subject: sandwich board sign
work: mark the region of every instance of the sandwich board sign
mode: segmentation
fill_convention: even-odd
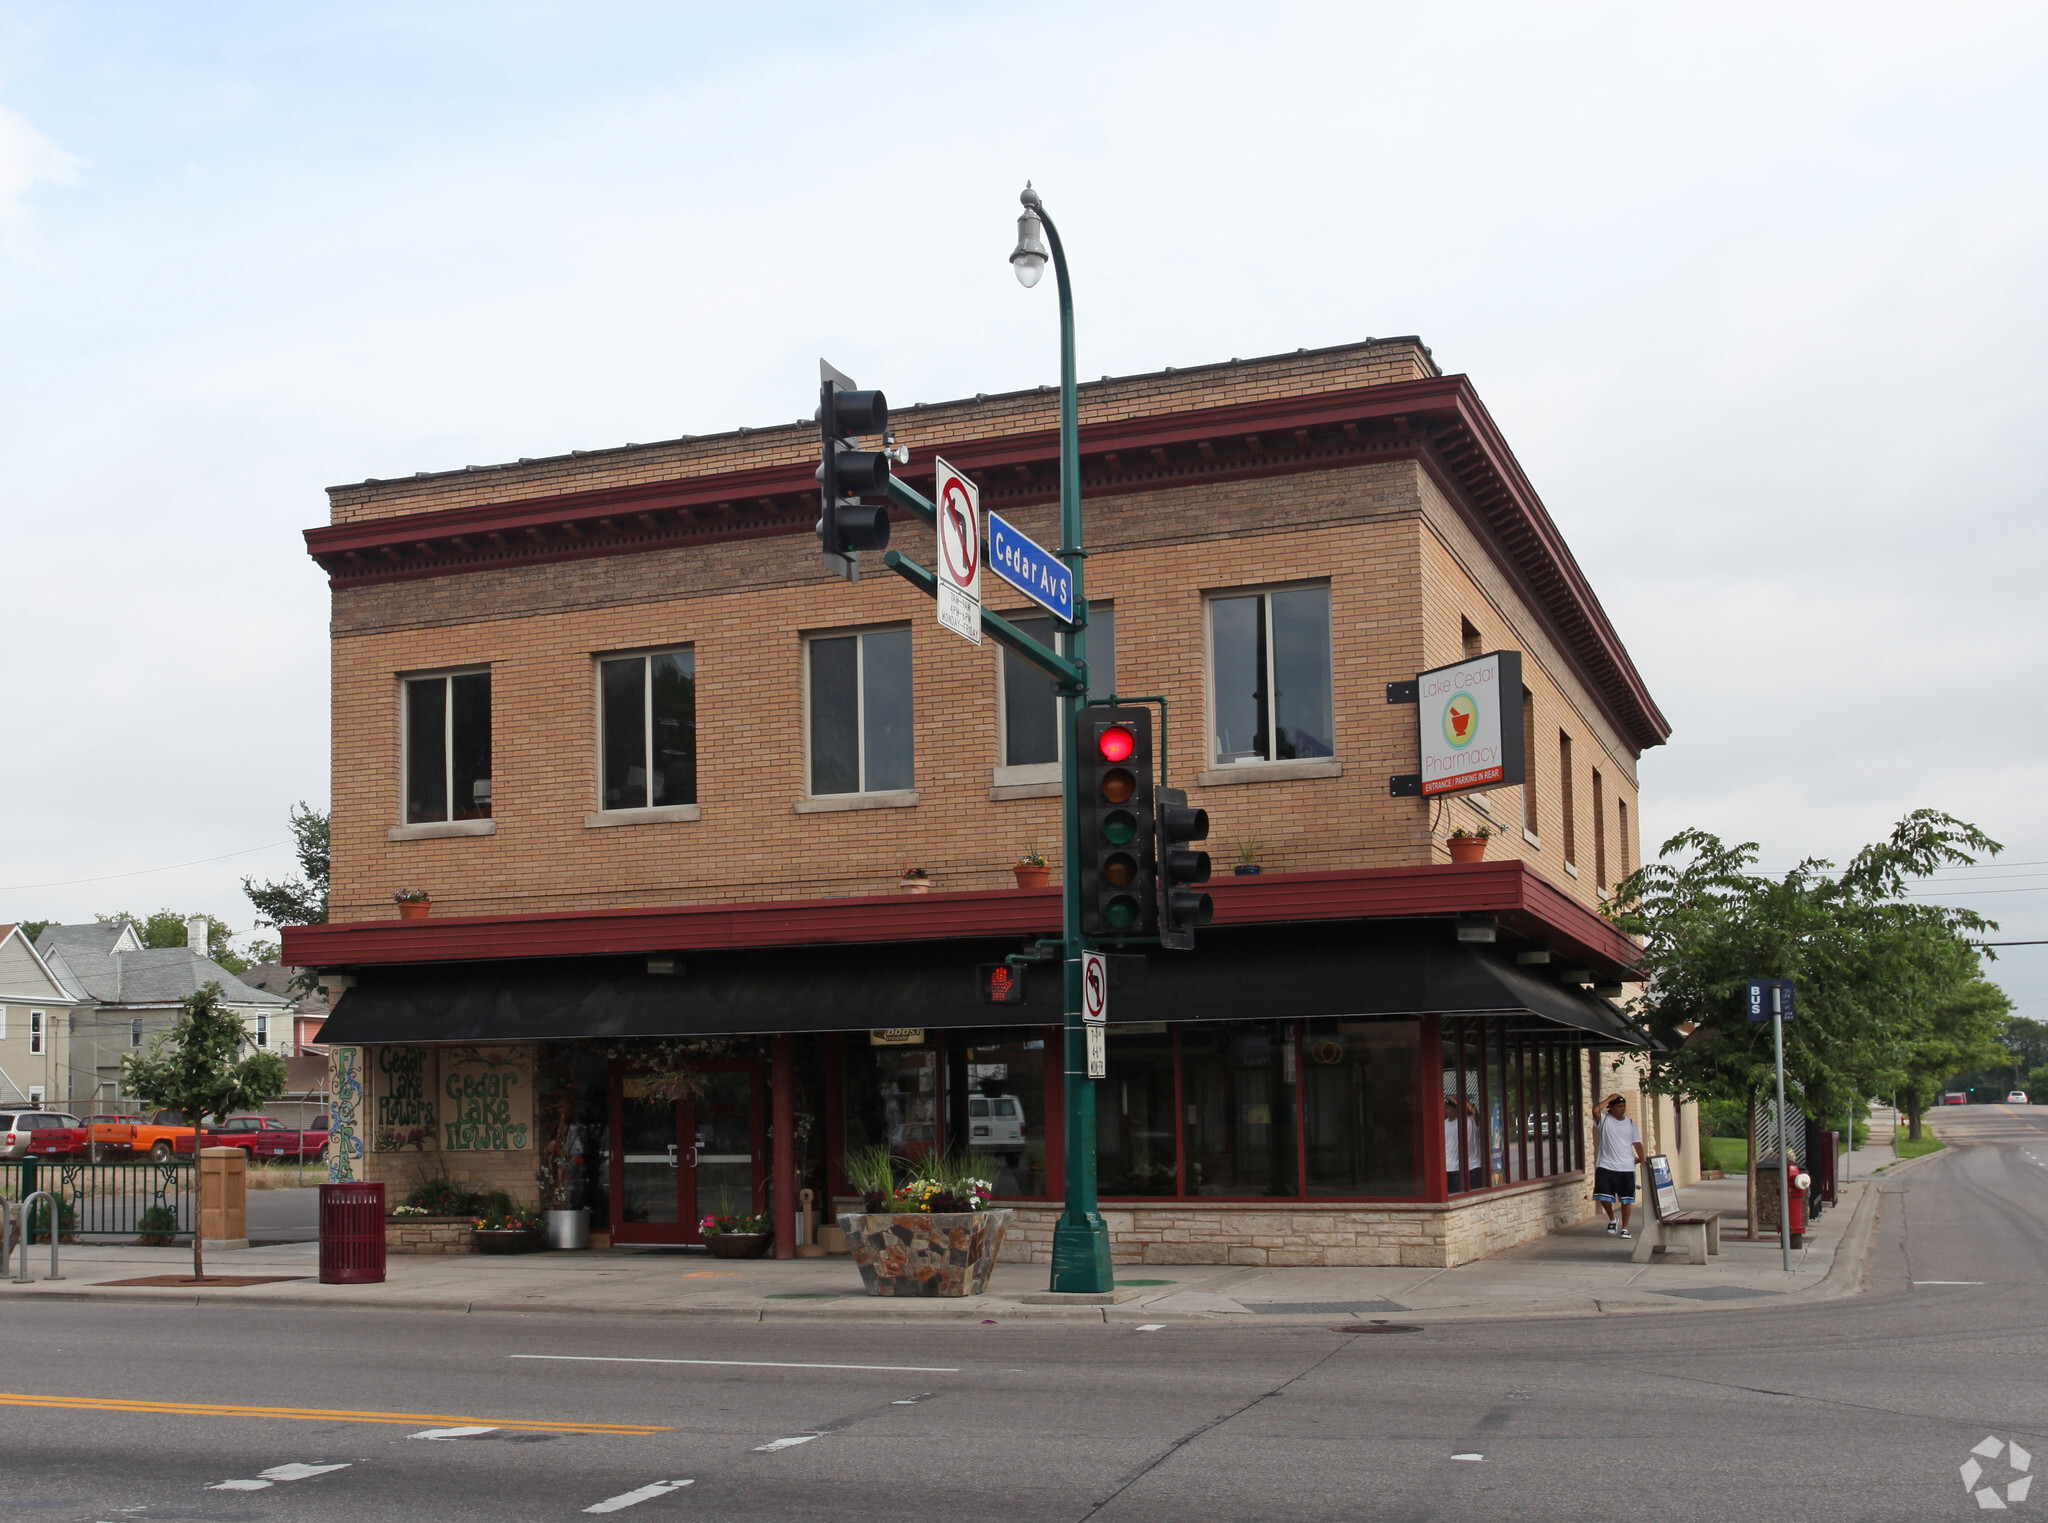
[[[1522,784],[1525,780],[1521,652],[1503,649],[1418,674],[1416,681],[1421,764],[1420,794],[1429,797]]]
[[[936,612],[939,623],[978,645],[982,644],[981,619],[982,534],[978,487],[963,473],[939,458],[936,464],[935,506],[938,561]]]

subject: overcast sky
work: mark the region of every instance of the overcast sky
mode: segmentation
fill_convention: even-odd
[[[1056,380],[1051,291],[1022,292],[1005,264],[1027,176],[1060,218],[1075,269],[1081,372],[1088,377],[1418,332],[1447,371],[1469,373],[1562,528],[1676,731],[1643,765],[1645,836],[1693,825],[1762,843],[1768,865],[1848,853],[1921,804],[1973,819],[2011,849],[1961,887],[2013,937],[2048,936],[2042,685],[2048,214],[2048,11],[2037,5],[960,5],[23,4],[0,0],[0,483],[8,574],[0,603],[0,920],[176,906],[250,924],[238,877],[287,872],[286,809],[327,796],[326,586],[301,544],[332,483],[782,421],[809,413],[819,353],[906,404]],[[2048,948],[2015,948],[1997,970],[2026,1014],[2048,1019]]]

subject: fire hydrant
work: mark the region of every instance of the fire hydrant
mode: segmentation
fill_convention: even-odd
[[[1802,1170],[1796,1162],[1788,1162],[1786,1166],[1787,1193],[1791,1246],[1801,1248],[1806,1221],[1806,1194],[1812,1183],[1811,1176]]]

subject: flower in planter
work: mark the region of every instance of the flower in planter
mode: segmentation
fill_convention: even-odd
[[[929,878],[929,873],[925,868],[917,866],[905,867],[900,876],[905,880],[925,880]]]
[[[758,1214],[726,1214],[712,1213],[704,1215],[699,1224],[700,1234],[706,1236],[731,1234],[736,1235],[758,1235],[768,1231],[766,1217]]]
[[[1050,868],[1050,861],[1046,854],[1035,844],[1017,859],[1017,865],[1027,867]]]
[[[389,1214],[396,1217],[425,1217],[431,1214],[426,1207],[421,1206],[401,1204],[392,1208]]]
[[[492,1212],[471,1219],[475,1230],[529,1232],[539,1230],[539,1224],[515,1213]]]
[[[1482,825],[1477,827],[1458,827],[1450,832],[1450,839],[1470,839],[1489,840],[1497,833],[1489,826]]]
[[[422,889],[400,889],[393,892],[393,901],[400,904],[413,903],[430,903],[430,892]]]

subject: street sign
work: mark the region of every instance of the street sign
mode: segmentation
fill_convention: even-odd
[[[1101,952],[1085,951],[1082,955],[1082,1019],[1092,1025],[1100,1025],[1106,1022],[1110,978],[1107,958]]]
[[[1073,623],[1072,576],[1063,562],[1018,531],[992,510],[988,515],[989,533],[989,568],[1066,623]]]
[[[1106,1029],[1099,1025],[1089,1025],[1085,1029],[1087,1052],[1087,1077],[1097,1079],[1106,1077]]]
[[[1788,1022],[1793,1021],[1795,1012],[1794,983],[1789,979],[1758,978],[1749,980],[1747,986],[1747,1019],[1753,1023],[1768,1023],[1774,1015],[1772,992],[1778,990],[1780,1003],[1777,1012]]]
[[[1419,674],[1416,683],[1419,714],[1420,793],[1427,797],[1524,783],[1521,652],[1497,651]]]
[[[936,610],[939,622],[977,645],[981,645],[981,519],[978,488],[966,475],[939,458],[936,463],[935,505],[937,510],[936,535],[938,551]]]

